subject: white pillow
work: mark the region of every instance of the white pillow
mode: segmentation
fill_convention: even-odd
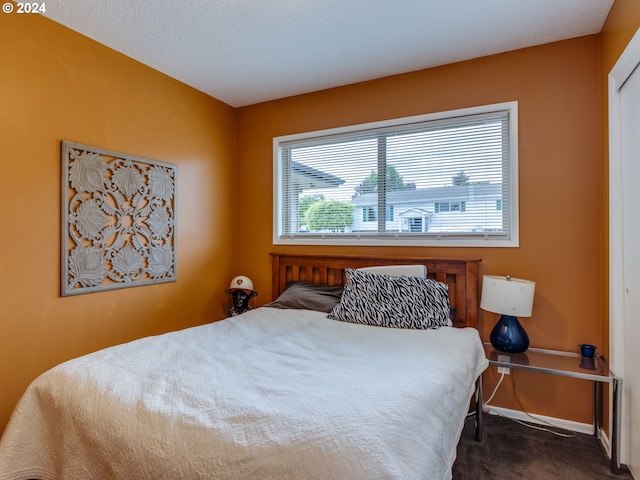
[[[362,267],[357,270],[364,271],[368,273],[388,275],[391,276],[409,276],[414,277],[427,278],[427,269],[425,265],[386,265],[382,266]]]

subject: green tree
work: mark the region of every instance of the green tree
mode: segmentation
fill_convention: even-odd
[[[469,178],[470,178],[464,171],[460,171],[460,172],[452,177],[452,183],[454,186],[467,185],[469,184]]]
[[[320,194],[315,194],[313,195],[308,195],[300,198],[298,208],[298,226],[302,226],[306,225],[306,220],[305,216],[308,209],[312,204],[321,200],[325,200],[324,195]]]
[[[332,232],[344,232],[345,227],[350,227],[353,223],[353,215],[354,207],[352,204],[335,200],[320,200],[310,205],[305,214],[307,224],[310,230],[314,231],[329,230]]]
[[[391,165],[386,165],[386,192],[404,190],[405,186],[402,176],[400,176],[395,166]],[[376,171],[372,170],[370,174],[357,186],[355,187],[356,197],[370,193],[376,193],[378,190],[378,174]]]

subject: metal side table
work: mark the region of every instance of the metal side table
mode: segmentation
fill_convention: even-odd
[[[611,473],[620,474],[620,454],[619,450],[620,438],[621,378],[615,376],[601,357],[586,358],[576,353],[530,348],[526,352],[516,354],[497,351],[487,342],[484,346],[486,356],[491,366],[549,374],[593,381],[594,385],[594,436],[599,438],[600,434],[599,418],[602,411],[602,405],[601,384],[608,383],[612,385],[613,393],[613,399],[611,407],[612,417],[610,429],[611,453]]]

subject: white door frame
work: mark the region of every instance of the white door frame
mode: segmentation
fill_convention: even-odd
[[[633,37],[609,74],[608,83],[609,117],[609,274],[609,294],[610,366],[615,375],[624,379],[625,374],[624,329],[624,315],[625,295],[623,279],[624,267],[623,250],[624,246],[623,229],[623,199],[622,184],[623,180],[622,163],[621,120],[621,88],[640,62],[640,28]],[[623,382],[621,391],[622,405],[620,415],[621,433],[620,458],[622,463],[628,463],[628,446],[624,440],[627,436],[625,391]]]

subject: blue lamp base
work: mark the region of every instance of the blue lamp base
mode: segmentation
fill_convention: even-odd
[[[527,350],[529,346],[529,339],[527,334],[515,316],[506,315],[502,315],[490,334],[490,341],[493,347],[497,350],[510,353],[521,353]]]

